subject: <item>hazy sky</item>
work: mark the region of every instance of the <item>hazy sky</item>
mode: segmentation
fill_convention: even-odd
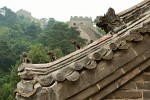
[[[14,11],[18,11],[16,10],[22,9],[26,10],[32,13],[32,16],[38,18],[50,18],[52,17],[59,21],[69,21],[71,15],[72,16],[83,16],[92,17],[92,19],[95,19],[96,16],[102,15],[108,11],[106,10],[110,7],[114,8],[116,12],[117,13],[122,11],[142,1],[143,0],[0,0],[0,7],[1,9],[4,5],[5,6],[12,9]]]

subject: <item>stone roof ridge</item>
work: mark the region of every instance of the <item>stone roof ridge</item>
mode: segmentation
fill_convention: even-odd
[[[116,15],[122,16],[128,13],[133,11],[134,10],[143,6],[149,3],[150,1],[148,0],[144,0],[139,3],[121,12]]]
[[[140,13],[144,13],[148,11],[149,11],[150,1],[150,0],[143,0],[143,1],[136,5],[132,7],[117,14],[120,18],[124,20],[125,23],[127,23],[131,21],[132,20],[134,20],[132,19],[138,16],[143,15]]]

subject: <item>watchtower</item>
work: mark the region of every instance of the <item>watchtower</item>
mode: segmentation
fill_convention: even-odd
[[[79,25],[84,25],[93,27],[91,26],[93,26],[92,23],[92,18],[90,17],[86,17],[78,16],[80,17],[76,16],[73,16],[75,17],[71,16],[69,23],[70,28],[71,27],[75,27]]]

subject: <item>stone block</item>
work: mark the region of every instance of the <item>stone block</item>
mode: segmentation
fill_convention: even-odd
[[[114,72],[114,66],[112,65],[110,65],[109,61],[101,61],[95,69],[90,70],[86,70],[81,73],[81,77],[83,77],[84,81],[89,85],[91,85],[103,79],[107,76]]]
[[[118,78],[124,74],[121,69],[120,69],[116,71],[112,74],[103,79],[95,84],[89,87],[78,94],[68,100],[79,100],[79,99],[83,100],[87,97],[92,95],[99,91],[106,86],[111,83]]]
[[[141,67],[137,68],[141,71],[144,71],[146,69],[150,66],[150,60],[148,60],[146,61],[139,66]]]
[[[131,46],[130,45],[129,49],[125,50],[119,50],[116,52],[115,52],[112,60],[110,60],[110,64],[114,65],[114,66],[116,69],[120,67],[121,67],[126,64],[132,60],[136,57],[137,57],[137,55],[134,50],[134,48],[133,50]]]
[[[103,79],[103,80],[98,83],[99,84],[101,88],[103,88],[107,85],[111,83],[123,75],[124,75],[124,71],[123,73],[122,69],[118,69],[118,70],[114,72],[114,73]]]
[[[134,68],[138,65],[139,65],[145,61],[150,57],[150,51],[144,51],[143,53],[138,56],[134,59],[132,60],[133,61],[129,63],[123,67],[124,72],[127,72]]]
[[[139,56],[137,57],[130,63],[129,63],[123,67],[123,69],[125,73],[131,70],[139,64],[143,62],[144,61],[144,57],[143,56]]]
[[[137,69],[134,70],[129,73],[128,73],[124,76],[115,82],[119,85],[117,86],[121,86],[127,82],[134,77],[136,77],[134,76],[140,73],[141,72]]]
[[[147,100],[149,100],[150,98],[150,91],[144,91],[143,94],[143,98]]]
[[[149,49],[145,51],[144,55],[143,55],[145,59],[149,58],[150,56],[150,50]],[[150,68],[150,67],[149,66],[149,68]]]
[[[132,81],[136,82],[140,82],[143,81],[143,73],[142,73],[138,75],[131,80]]]
[[[51,88],[53,89],[53,90],[56,95],[56,96],[58,99],[59,100],[64,100],[72,96],[81,91],[87,87],[87,83],[84,81],[82,77],[80,77],[77,81],[73,82],[67,81],[67,80],[63,82],[59,83]]]
[[[131,82],[127,83],[118,89],[123,90],[135,90],[136,88],[136,86],[134,82]]]
[[[138,89],[141,90],[139,89],[146,90],[150,90],[150,81],[149,83],[145,83],[141,82],[143,83],[136,83],[137,87],[137,89]]]
[[[103,100],[109,99],[113,99],[114,100],[114,95],[115,94],[111,93],[107,95]]]
[[[99,90],[96,86],[95,84],[94,86],[90,87],[87,89],[85,90],[87,91],[83,91],[79,93],[77,95],[71,96],[73,97],[66,99],[69,100],[84,100],[88,97],[95,93],[95,91],[98,91]]]
[[[96,94],[91,97],[92,100],[100,100],[110,93],[114,91],[114,90],[118,88],[118,85],[114,83],[112,83],[112,84],[102,90]]]
[[[146,81],[150,81],[150,73],[144,73],[143,76],[143,80]]]
[[[132,46],[138,55],[145,51],[145,50],[149,50],[150,48],[150,38],[149,40],[150,36],[146,34],[144,37],[144,39],[140,42],[132,42]]]
[[[127,91],[129,90],[125,91],[126,90],[122,91],[116,91],[114,94],[115,99],[125,99],[123,98],[130,99],[135,99],[142,98],[142,93],[139,91]]]

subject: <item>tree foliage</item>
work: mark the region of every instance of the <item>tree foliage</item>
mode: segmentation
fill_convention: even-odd
[[[55,22],[50,28],[50,29],[45,31],[46,38],[48,45],[51,49],[60,48],[62,51],[64,55],[65,55],[74,51],[73,45],[71,43],[72,40],[77,40],[78,42],[82,42],[84,45],[85,41],[85,40],[79,37],[79,33],[80,35],[79,31],[78,31],[74,28],[70,28],[69,29],[68,24],[61,22]]]
[[[0,69],[4,71],[8,71],[10,66],[14,64],[15,64],[15,60],[14,59],[15,55],[13,51],[10,47],[8,43],[5,39],[1,38],[0,39]]]
[[[77,41],[81,44],[84,44],[86,40],[82,39],[79,35],[80,35],[79,31],[76,30],[76,28],[69,28],[67,23],[61,22],[56,21],[54,18],[44,19],[43,20],[47,21],[47,26],[43,28],[43,26],[41,29],[40,23],[33,21],[33,19],[27,18],[23,16],[19,16],[10,9],[6,7],[2,7],[4,8],[0,8],[0,100],[12,100],[14,99],[13,94],[13,92],[16,87],[17,82],[19,81],[19,77],[17,75],[17,69],[20,64],[21,64],[20,59],[22,52],[27,52],[29,57],[31,58],[33,63],[45,63],[49,62],[49,59],[46,51],[53,50],[57,57],[59,58],[72,52],[76,50],[74,48],[71,43],[72,39]]]
[[[44,48],[44,45],[40,44],[33,44],[35,45],[31,45],[31,47],[29,48],[31,48],[29,52],[28,53],[29,57],[32,59],[32,63],[41,63],[48,62],[48,56]]]

